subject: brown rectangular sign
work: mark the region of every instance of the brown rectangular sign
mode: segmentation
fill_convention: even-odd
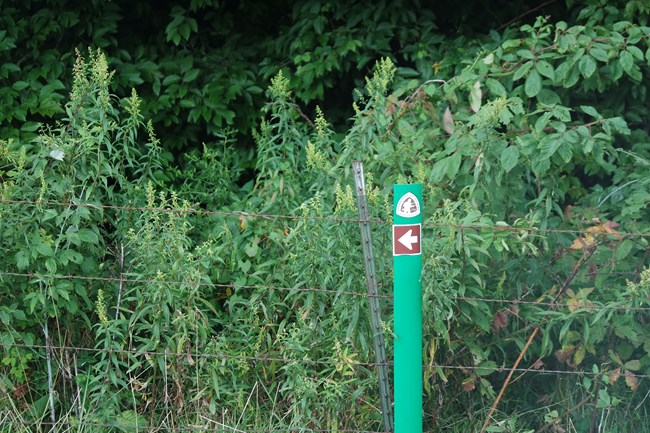
[[[421,224],[411,224],[407,225],[393,225],[393,255],[417,255],[421,254]]]

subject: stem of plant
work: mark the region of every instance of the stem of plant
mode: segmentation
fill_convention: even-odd
[[[43,330],[45,339],[46,351],[46,357],[48,376],[49,403],[50,409],[50,416],[52,424],[52,428],[53,430],[56,423],[56,414],[54,404],[53,374],[52,369],[51,352],[49,332],[47,313],[44,321]],[[44,290],[42,281],[39,281],[39,285],[42,292],[44,293]]]
[[[503,384],[500,391],[495,400],[491,408],[481,429],[480,433],[484,433],[491,422],[491,419],[506,389],[509,384],[511,379],[521,360],[527,351],[534,338],[540,330],[540,326],[538,324],[534,329],[525,345],[519,355],[506,379]],[[555,297],[553,303],[557,302],[573,279],[581,267],[593,254],[596,249],[596,245],[589,248],[585,248],[583,253],[579,260],[576,263],[572,271]],[[542,320],[548,316],[548,314],[543,317]]]

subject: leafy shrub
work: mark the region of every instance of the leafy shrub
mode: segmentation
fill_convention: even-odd
[[[453,61],[427,71],[400,69],[387,57],[377,62],[364,87],[356,90],[349,128],[337,134],[321,108],[308,120],[297,101],[319,96],[310,89],[291,90],[297,76],[285,71],[274,75],[255,137],[256,159],[236,151],[236,134],[226,131],[187,158],[188,166],[174,167],[144,118],[137,93],[119,102],[110,92],[107,59],[98,51],[76,62],[70,101],[64,107],[61,122],[44,128],[34,140],[2,141],[2,196],[3,268],[2,343],[28,345],[3,347],[2,386],[8,397],[0,402],[17,420],[38,421],[48,412],[48,375],[57,393],[55,412],[72,421],[104,423],[107,431],[136,426],[186,428],[209,420],[241,428],[380,429],[367,305],[362,297],[364,278],[349,164],[355,159],[364,160],[372,212],[380,290],[387,295],[391,284],[390,195],[392,183],[417,182],[425,184],[424,295],[425,412],[427,426],[472,431],[482,421],[506,375],[537,326],[541,330],[522,360],[528,371],[509,386],[491,431],[592,428],[594,407],[622,432],[643,430],[648,414],[639,410],[647,393],[649,341],[645,331],[648,303],[648,137],[645,129],[648,28],[627,9],[593,3],[570,24],[545,19],[474,42],[458,39],[447,48]],[[199,20],[177,7],[167,29],[171,44],[188,44]],[[75,368],[56,367],[59,375],[48,374],[48,346],[95,347],[91,352],[62,351]],[[330,10],[320,6],[305,10],[310,18],[333,13],[332,27],[343,21],[344,5]],[[191,61],[173,66],[200,81]],[[390,303],[383,312],[387,332],[391,327]],[[254,168],[254,180],[241,179],[245,168]],[[355,57],[349,52],[340,62],[351,65]],[[301,41],[316,50],[320,41]],[[327,75],[313,68],[314,80]]]

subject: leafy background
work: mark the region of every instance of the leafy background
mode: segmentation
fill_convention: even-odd
[[[0,29],[0,130],[1,238],[0,375],[2,431],[31,431],[55,421],[62,430],[193,429],[198,425],[247,430],[271,429],[382,430],[369,316],[364,291],[364,275],[350,163],[362,159],[366,171],[380,292],[389,296],[392,287],[390,239],[391,184],[416,181],[425,185],[424,293],[425,428],[479,432],[508,373],[534,329],[539,329],[521,364],[530,370],[508,387],[488,431],[648,431],[647,395],[650,370],[648,236],[650,198],[647,79],[650,54],[645,2],[496,3],[480,15],[478,1],[428,8],[417,2],[356,3],[195,1],[154,5],[119,1],[61,2],[4,2]],[[391,341],[391,302],[383,300],[385,336]]]

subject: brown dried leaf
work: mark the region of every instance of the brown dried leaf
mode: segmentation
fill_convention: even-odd
[[[562,349],[558,349],[555,353],[556,358],[561,362],[565,362],[570,359],[573,354],[575,351],[575,346],[571,345],[568,345]]]
[[[621,226],[617,223],[612,221],[608,221],[591,227],[586,230],[587,233],[592,233],[602,235],[609,234],[613,235],[619,239],[622,237],[614,228]]]
[[[491,328],[494,333],[498,333],[500,329],[506,327],[508,322],[508,314],[502,310],[498,310],[495,314],[492,321]]]
[[[569,221],[572,217],[572,210],[574,206],[570,204],[568,204],[565,208],[563,214],[564,214],[565,220]]]
[[[596,240],[590,233],[585,233],[585,235],[580,237],[576,238],[572,244],[569,248],[573,250],[581,250],[584,248],[593,246],[596,242]]]
[[[625,371],[625,381],[632,391],[637,391],[638,387],[638,377],[633,373],[629,371]]]
[[[469,392],[475,389],[476,385],[476,378],[474,377],[469,377],[462,381],[462,387],[464,391]]]
[[[620,377],[621,372],[620,368],[616,368],[618,369],[613,370],[611,374],[609,376],[609,384],[612,385],[616,382],[617,382]]]
[[[566,304],[570,311],[572,312],[591,304],[586,297],[594,290],[593,286],[592,288],[584,288],[579,290],[577,294],[571,289],[567,289],[567,293],[568,299]]]

